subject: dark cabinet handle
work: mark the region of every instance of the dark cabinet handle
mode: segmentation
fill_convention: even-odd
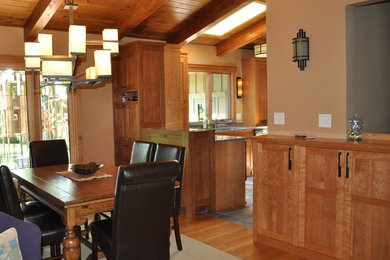
[[[341,175],[341,162],[340,159],[341,161],[341,156],[342,152],[338,152],[338,176],[340,179]]]
[[[292,169],[292,165],[291,154],[292,149],[290,146],[288,149],[288,170],[291,170]]]
[[[347,151],[346,156],[346,179],[350,178],[349,177],[349,161],[348,163],[349,155],[350,155]]]

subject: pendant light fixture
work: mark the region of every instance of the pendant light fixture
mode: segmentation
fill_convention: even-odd
[[[102,41],[87,41],[86,36],[86,25],[73,25],[73,10],[77,9],[78,5],[74,3],[74,0],[65,1],[65,9],[69,9],[69,56],[57,56],[52,53],[52,34],[38,34],[38,42],[25,42],[25,64],[26,70],[40,71],[46,85],[52,84],[61,85],[68,85],[71,89],[75,90],[77,86],[89,86],[98,84],[111,76],[111,54],[115,54],[119,53],[118,33],[118,29],[104,29],[102,32]],[[80,56],[86,55],[86,44],[96,45],[103,45],[103,50],[94,50],[94,56],[95,66],[86,69],[86,79],[76,79],[76,67]]]

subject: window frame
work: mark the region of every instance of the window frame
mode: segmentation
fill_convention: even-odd
[[[9,69],[16,70],[24,70],[26,74],[27,104],[27,111],[29,135],[29,141],[38,140],[42,140],[42,131],[40,95],[40,87],[39,72],[25,71],[25,65],[24,56],[16,55],[0,55],[0,69],[3,70]],[[79,111],[81,103],[80,102],[80,96],[77,91],[70,91],[68,94],[68,105],[69,127],[69,141],[70,161],[73,163],[78,163],[83,161],[82,145],[82,139],[80,133]],[[34,78],[32,73],[35,73]],[[35,86],[35,89],[32,87]]]
[[[216,73],[229,74],[230,76],[230,120],[236,122],[236,104],[235,100],[236,94],[235,82],[237,71],[237,67],[233,66],[206,65],[200,64],[188,64],[188,72],[202,72],[206,73],[206,117],[212,119],[212,98],[211,83],[212,79],[211,74]]]

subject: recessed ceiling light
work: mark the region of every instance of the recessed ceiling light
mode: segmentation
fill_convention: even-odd
[[[224,34],[242,24],[259,14],[265,11],[266,9],[266,5],[256,2],[252,2],[223,20],[205,32],[205,34],[220,36]]]

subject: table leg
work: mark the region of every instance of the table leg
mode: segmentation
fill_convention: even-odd
[[[69,228],[68,226],[67,230],[66,235],[63,241],[64,254],[64,259],[69,260],[77,260],[81,259],[81,255],[80,242],[79,238],[76,235],[73,227]]]

